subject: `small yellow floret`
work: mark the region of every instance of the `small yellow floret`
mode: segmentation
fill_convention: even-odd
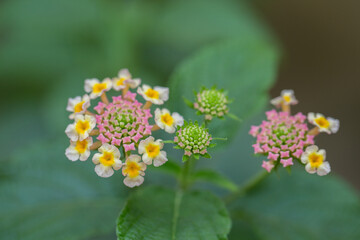
[[[109,152],[104,152],[102,156],[100,158],[100,163],[105,166],[111,166],[113,165],[115,161],[114,162],[114,157],[113,153]]]
[[[88,121],[85,120],[85,121],[80,120],[80,122],[79,120],[76,124],[76,128],[75,126],[76,131],[80,134],[83,134],[90,129],[90,125]]]
[[[78,151],[81,154],[85,152],[87,149],[88,143],[86,139],[82,141],[77,141],[76,144],[75,148],[77,152]]]
[[[78,103],[77,103],[74,108],[74,112],[77,113],[81,112],[82,110],[83,112],[83,105],[85,102],[86,101],[82,101]]]
[[[158,99],[159,99],[159,92],[150,88],[145,92],[145,95],[149,97],[149,98]]]
[[[308,158],[312,168],[317,168],[323,163],[323,159],[324,159],[323,155],[319,154],[318,154],[314,152],[315,153],[311,153]]]
[[[324,128],[329,128],[330,124],[328,120],[324,117],[320,117],[315,119],[316,125],[317,123],[319,127]]]
[[[155,144],[149,143],[146,147],[146,151],[149,157],[154,158],[159,155],[160,151],[160,146],[159,146]]]
[[[287,95],[284,95],[283,98],[285,102],[289,103],[291,100],[291,96]]]
[[[105,89],[107,88],[107,84],[105,83],[96,83],[95,85],[94,83],[93,89],[93,93],[99,93]]]
[[[173,126],[172,125],[174,121],[173,117],[168,113],[164,114],[161,116],[161,121],[165,124],[169,126]]]
[[[119,86],[123,85],[123,84],[126,79],[126,78],[121,77],[123,78],[118,78],[117,82],[116,80],[116,85]]]
[[[140,173],[141,167],[137,162],[131,161],[126,163],[126,168],[124,169],[124,173],[128,175],[131,178],[137,177]]]

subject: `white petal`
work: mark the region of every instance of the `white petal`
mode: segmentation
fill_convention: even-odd
[[[164,130],[168,133],[174,133],[176,130],[177,129],[173,126],[171,126],[165,125],[165,126]]]
[[[318,150],[318,147],[316,145],[312,145],[308,147],[307,147],[305,151],[309,154],[315,152],[319,151]]]
[[[65,153],[66,157],[70,160],[73,161],[77,161],[79,159],[79,155],[78,150],[77,152],[73,146],[69,146],[66,150]]]
[[[301,156],[301,161],[304,165],[305,164],[309,162],[308,156],[308,153],[304,152]]]
[[[309,122],[313,124],[315,123],[314,119],[315,121],[315,114],[313,112],[309,112],[311,113],[308,113],[308,117],[307,117]]]
[[[305,167],[306,171],[311,174],[314,174],[316,171],[316,169],[311,167],[311,165],[309,162]]]
[[[282,101],[282,97],[277,97],[273,99],[270,101],[271,104],[277,107],[281,105]]]
[[[74,98],[69,98],[68,103],[66,110],[72,112],[74,112],[74,109],[77,104],[81,102],[81,98],[82,97],[78,96]]]
[[[83,154],[80,155],[80,161],[86,161],[89,157],[91,153],[90,150],[86,150]]]
[[[94,155],[92,159],[92,162],[95,164],[99,164],[100,162],[100,157],[103,155],[101,153],[98,153],[94,154]]]
[[[326,175],[331,171],[330,164],[327,162],[322,162],[324,163],[320,165],[317,170],[317,174],[320,176],[322,176]]]
[[[326,120],[328,120],[330,124],[330,129],[332,133],[334,133],[338,132],[340,125],[340,121],[336,119],[330,117]]]
[[[129,85],[131,88],[135,88],[139,86],[141,82],[141,79],[137,78],[135,79],[131,79],[133,80],[129,81]]]
[[[141,185],[144,181],[144,178],[142,176],[138,176],[134,178],[126,177],[123,182],[124,182],[125,185],[131,188],[133,188],[133,187]]]
[[[319,154],[323,156],[323,160],[327,159],[326,158],[326,151],[323,149],[322,149],[318,151],[318,155]]]
[[[184,123],[184,119],[179,113],[175,112],[172,114],[172,118],[173,117],[175,124],[175,126],[182,126]]]
[[[95,172],[96,172],[98,176],[106,178],[112,176],[114,174],[114,170],[110,167],[108,166],[104,166],[101,164],[99,164],[95,166]]]
[[[162,165],[166,162],[168,161],[166,152],[165,151],[161,151],[159,155],[155,158],[154,159],[154,166],[157,167]]]
[[[70,141],[77,141],[79,137],[77,133],[75,128],[75,124],[69,124],[65,130],[66,135],[72,140]]]
[[[154,87],[154,91],[155,90],[159,92],[159,98],[163,101],[167,101],[169,97],[169,88],[165,87],[161,87],[157,86],[158,87]]]
[[[144,163],[148,165],[152,164],[152,162],[153,158],[149,157],[147,153],[145,153],[144,155],[143,153],[142,159]]]
[[[114,170],[118,170],[122,167],[122,163],[121,160],[117,159],[114,160],[115,162],[112,167],[113,167]]]
[[[141,157],[139,155],[133,154],[129,156],[126,160],[127,161],[132,161],[137,162],[137,163],[141,161]]]

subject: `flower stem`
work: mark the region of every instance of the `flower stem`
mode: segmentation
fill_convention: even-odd
[[[194,165],[194,158],[191,156],[184,164],[184,166],[181,173],[180,180],[179,184],[181,189],[184,191],[188,189],[188,188],[191,184],[190,177],[191,176]]]
[[[253,189],[261,183],[269,174],[267,171],[261,171],[248,180],[245,184],[236,191],[230,194],[224,198],[225,203],[228,204],[232,203],[236,199],[245,195],[251,190]]]

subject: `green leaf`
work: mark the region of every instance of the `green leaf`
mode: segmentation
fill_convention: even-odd
[[[230,180],[224,176],[213,170],[207,169],[203,169],[205,170],[200,170],[195,173],[193,179],[193,180],[198,181],[203,181],[212,183],[218,186],[226,189],[230,191],[235,191],[238,189],[237,185]]]
[[[172,175],[179,176],[179,175],[181,172],[181,168],[176,162],[169,160],[167,162],[159,167],[154,167],[151,165],[148,167],[154,170],[160,171],[161,172],[168,173]]]
[[[291,176],[285,171],[279,171],[280,177],[273,174],[260,185],[238,200],[229,207],[235,221],[235,225],[238,225],[237,220],[241,226],[245,224],[250,225],[250,229],[246,227],[234,229],[231,235],[231,239],[262,239],[266,240],[285,239],[299,240],[302,239],[325,239],[329,240],[346,239],[360,239],[360,203],[358,195],[346,184],[335,177],[329,176],[322,177],[308,174],[303,169],[299,170],[293,169]],[[256,234],[256,238],[252,237],[246,238],[244,232],[248,232],[252,229],[252,234]]]
[[[65,137],[59,141],[53,141],[43,142],[21,150],[7,162],[5,177],[0,183],[0,239],[20,239],[24,240],[41,239],[67,240],[88,239],[95,237],[105,238],[115,234],[115,219],[124,202],[124,195],[128,192],[124,189],[120,176],[113,176],[113,178],[105,179],[98,177],[94,171],[94,165],[91,161],[83,162],[72,162],[66,159],[64,154],[66,146]]]
[[[188,161],[190,157],[187,155],[183,155],[182,160],[184,162]]]
[[[210,240],[222,240],[227,239],[227,235],[230,229],[231,223],[227,210],[220,199],[208,192],[197,191],[189,192],[176,192],[172,190],[158,187],[150,187],[141,189],[131,196],[118,218],[117,227],[118,240],[136,240],[140,239],[173,240],[193,240],[203,239]]]
[[[182,97],[193,99],[192,90],[200,89],[202,85],[210,87],[217,83],[218,87],[229,91],[229,97],[235,101],[230,105],[230,112],[242,119],[245,119],[262,108],[267,101],[267,93],[275,78],[278,57],[275,50],[272,45],[267,42],[257,38],[245,38],[222,42],[206,48],[198,52],[180,65],[176,70],[170,80],[171,98],[173,99],[171,108],[183,114],[186,120],[195,118],[195,114],[194,110],[188,108],[184,102],[176,100]],[[237,130],[241,123],[230,120],[220,120],[214,119],[209,125],[212,135],[232,137],[236,134]]]

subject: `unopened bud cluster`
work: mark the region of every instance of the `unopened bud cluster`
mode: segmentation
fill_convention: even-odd
[[[194,108],[198,110],[198,114],[203,115],[205,115],[205,120],[210,120],[214,117],[218,117],[220,118],[227,114],[229,112],[228,105],[229,102],[227,97],[223,90],[219,90],[214,88],[210,89],[202,89],[196,96],[196,101],[193,106],[194,106]]]

